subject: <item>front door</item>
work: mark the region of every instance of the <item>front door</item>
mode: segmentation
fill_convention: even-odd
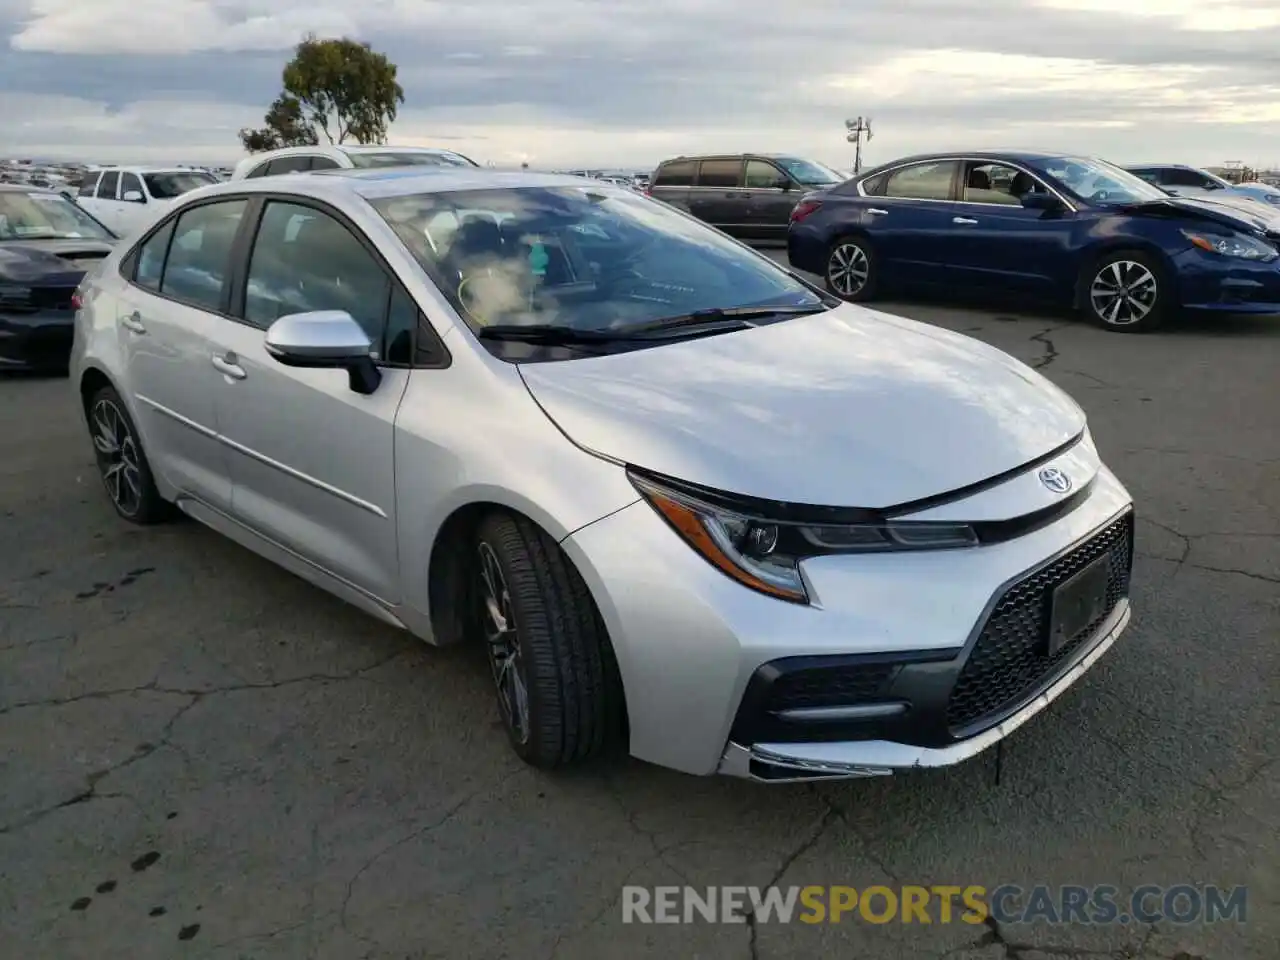
[[[409,370],[385,367],[381,384],[370,396],[351,391],[345,371],[287,368],[265,352],[265,330],[280,316],[316,310],[345,310],[363,326],[376,346],[383,342],[390,312],[403,302],[389,272],[347,226],[319,208],[271,200],[264,208],[248,269],[242,321],[222,320],[211,359],[219,378],[217,416],[229,457],[233,514],[245,525],[370,595],[392,604],[400,599],[393,458],[395,415],[408,381]],[[402,308],[417,312],[411,301]]]
[[[1056,295],[1054,265],[1069,260],[1069,245],[1075,218],[1066,208],[1050,211],[1023,208],[1020,197],[1027,192],[1047,193],[1048,187],[1024,171],[998,163],[975,160],[964,163],[961,200],[954,206],[958,240],[950,257],[956,283],[1043,298]]]
[[[189,495],[225,512],[231,506],[231,486],[216,413],[216,397],[220,383],[209,361],[226,302],[230,257],[236,233],[246,208],[245,200],[228,200],[191,207],[162,226],[139,249],[130,285],[120,298],[116,317],[137,419],[152,467],[182,494]]]
[[[744,188],[749,195],[748,216],[749,234],[756,239],[776,240],[785,239],[789,228],[791,212],[800,198],[807,190],[794,183],[790,176],[770,161],[760,158],[747,159],[745,167]]]
[[[129,172],[122,172],[120,176],[119,195],[116,205],[116,232],[126,236],[146,221],[153,205],[149,201],[141,179],[136,174]]]

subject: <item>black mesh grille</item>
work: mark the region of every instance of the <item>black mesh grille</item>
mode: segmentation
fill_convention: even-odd
[[[875,700],[886,688],[896,668],[893,664],[861,664],[799,670],[783,674],[772,684],[765,709],[771,712],[803,708],[851,705]]]
[[[947,722],[953,731],[999,713],[1030,696],[1095,633],[1120,600],[1128,595],[1132,558],[1133,514],[1128,513],[1081,546],[1010,587],[994,608],[954,685],[948,705]],[[1049,610],[1053,589],[1102,555],[1110,556],[1106,609],[1107,613],[1066,641],[1052,657],[1048,656]]]

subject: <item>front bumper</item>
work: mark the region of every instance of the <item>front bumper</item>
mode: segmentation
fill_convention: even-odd
[[[74,312],[69,310],[51,310],[32,313],[0,313],[0,370],[43,370],[59,371],[67,369],[72,346],[74,330]]]
[[[645,501],[638,502],[571,535],[562,544],[591,589],[613,643],[625,691],[632,754],[638,758],[694,774],[733,773],[775,780],[796,770],[764,770],[752,759],[780,767],[828,763],[843,777],[955,762],[982,750],[1034,715],[1080,676],[1113,642],[1128,619],[1128,552],[1108,620],[1062,650],[1063,656],[1029,681],[1004,689],[999,702],[983,702],[983,690],[998,689],[999,679],[977,685],[978,705],[956,712],[951,694],[985,625],[1005,593],[1131,514],[1131,497],[1085,443],[1054,462],[1089,486],[1075,507],[1048,524],[1005,542],[964,550],[821,558],[803,565],[813,604],[806,606],[782,602],[747,589],[715,570],[682,541]],[[819,717],[803,713],[779,724],[758,707],[759,676],[795,662],[884,663],[902,684],[871,701],[905,700],[907,714]],[[1045,491],[1032,470],[968,499],[930,510],[916,518],[977,520],[1019,516],[1042,507]],[[866,705],[851,694],[848,704]]]
[[[1254,263],[1236,258],[1230,258],[1193,248],[1173,258],[1178,277],[1180,300],[1183,307],[1190,310],[1248,314],[1280,314],[1280,260],[1269,263]]]

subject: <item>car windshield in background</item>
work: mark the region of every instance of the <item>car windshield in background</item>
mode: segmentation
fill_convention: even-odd
[[[142,177],[152,197],[158,199],[173,199],[192,190],[218,182],[212,175],[194,171],[175,171],[173,172],[145,173]]]
[[[424,152],[352,152],[347,154],[356,168],[429,165],[430,166],[471,167],[476,165],[462,155],[445,152],[434,153]]]
[[[1055,179],[1079,196],[1090,202],[1104,205],[1133,203],[1168,199],[1168,193],[1127,171],[1111,164],[1088,158],[1061,157],[1038,161],[1037,165],[1041,172]]]
[[[749,308],[824,309],[824,299],[772,262],[698,222],[631,191],[603,185],[559,187],[533,187],[432,193],[375,200],[373,205],[398,234],[465,321],[476,331],[487,326],[535,325],[588,334],[689,317],[691,313]]]
[[[840,183],[847,179],[836,171],[821,164],[799,158],[779,157],[774,161],[783,168],[798,182],[802,184],[815,186]]]
[[[10,191],[0,191],[0,241],[56,239],[86,239],[113,240],[114,236],[73,201],[58,193],[46,193]]]

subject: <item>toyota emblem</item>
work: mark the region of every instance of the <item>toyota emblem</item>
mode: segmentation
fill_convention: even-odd
[[[1057,494],[1063,494],[1069,491],[1073,485],[1069,476],[1063,471],[1057,468],[1047,468],[1039,471],[1039,479],[1046,488]]]

